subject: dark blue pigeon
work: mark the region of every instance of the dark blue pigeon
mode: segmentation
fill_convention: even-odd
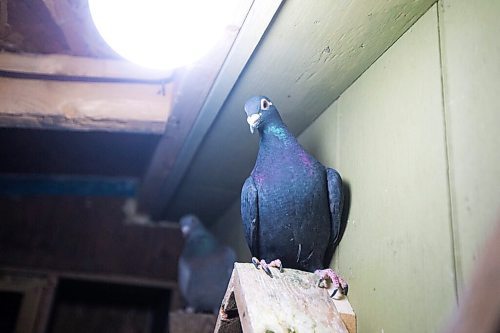
[[[243,186],[241,196],[241,211],[247,243],[253,256],[252,260],[256,267],[261,267],[272,277],[268,266],[279,267],[281,271],[283,266],[317,273],[320,277],[320,281],[330,278],[337,290],[347,293],[347,284],[330,269],[322,269],[328,266],[340,239],[341,217],[343,202],[342,181],[338,171],[326,167],[305,151],[283,122],[276,108],[268,98],[263,96],[257,96],[249,99],[244,106],[251,132],[257,129],[260,135],[259,150],[255,166]]]
[[[229,281],[236,257],[234,252],[230,247],[224,246],[207,230],[196,216],[192,215],[188,215],[181,218],[180,223],[182,232],[185,239],[185,244],[179,260],[178,280],[180,292],[187,304],[188,309],[197,312],[209,312],[218,313],[224,295]]]

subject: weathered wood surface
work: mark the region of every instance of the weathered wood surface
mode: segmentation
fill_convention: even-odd
[[[355,333],[348,331],[327,290],[317,286],[318,277],[311,273],[286,268],[283,274],[272,267],[273,279],[266,275],[262,270],[258,270],[251,264],[235,263],[235,267],[223,302],[222,309],[217,322],[215,332],[236,332],[226,328],[235,322],[233,294],[243,332],[343,332]],[[348,307],[353,315],[352,309]]]
[[[0,78],[0,127],[57,128],[80,130],[124,131],[142,133],[162,133],[170,113],[172,85],[97,83],[45,81],[24,79]]]
[[[169,333],[209,333],[213,332],[213,331],[217,317],[212,314],[190,313],[183,311],[169,312]]]

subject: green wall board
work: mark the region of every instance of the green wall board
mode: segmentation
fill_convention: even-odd
[[[490,0],[475,1],[461,0],[445,0],[440,2],[439,10],[446,118],[450,165],[450,172],[457,271],[460,289],[470,275],[485,239],[495,222],[499,223],[500,211],[500,98],[500,1]]]
[[[358,316],[359,332],[432,332],[438,329],[455,303],[454,270],[450,226],[450,216],[441,86],[437,12],[435,5],[353,84],[341,96],[300,138],[301,142],[312,150],[329,144],[330,150],[320,156],[324,163],[337,168],[351,189],[351,207],[347,229],[337,253],[338,270],[351,284],[350,300]]]

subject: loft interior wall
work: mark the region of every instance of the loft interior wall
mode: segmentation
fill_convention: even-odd
[[[500,137],[498,133],[500,121],[500,22],[498,18],[500,7],[500,1],[489,1],[445,0],[439,2],[439,15],[441,39],[443,80],[449,163],[450,171],[452,211],[458,288],[462,290],[472,271],[483,244],[493,227],[495,221],[500,222],[500,188],[498,180],[500,175]]]
[[[500,92],[500,42],[497,37],[500,33],[500,23],[494,18],[500,9],[500,4],[487,1],[445,0],[435,5],[320,116],[299,138],[302,144],[325,164],[339,169],[351,191],[351,208],[348,227],[332,264],[351,283],[350,300],[358,315],[359,331],[411,332],[436,331],[441,328],[460,296],[463,282],[469,275],[486,236],[498,218],[500,191],[497,180],[500,173],[498,125],[500,121],[498,96]],[[249,256],[240,226],[239,199],[212,227],[220,237],[239,251],[239,259],[246,260]]]
[[[455,303],[455,289],[453,257],[450,229],[450,214],[444,120],[441,85],[437,7],[433,7],[353,84],[300,138],[306,147],[315,147],[321,142],[324,153],[319,149],[319,158],[327,165],[335,166],[350,186],[351,202],[348,226],[333,263],[341,274],[349,281],[352,290],[350,300],[358,315],[360,332],[428,332],[437,331]],[[328,148],[331,142],[336,142],[336,146]],[[331,128],[325,125],[329,119]]]

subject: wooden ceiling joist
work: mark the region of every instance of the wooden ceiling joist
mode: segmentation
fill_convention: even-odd
[[[3,102],[0,108],[0,127],[15,127],[115,131],[163,134],[169,114],[172,97],[172,83],[168,83],[172,76],[172,72],[159,72],[143,70],[125,61],[92,59],[88,58],[52,55],[48,56],[20,55],[0,53],[0,83],[0,98]]]

